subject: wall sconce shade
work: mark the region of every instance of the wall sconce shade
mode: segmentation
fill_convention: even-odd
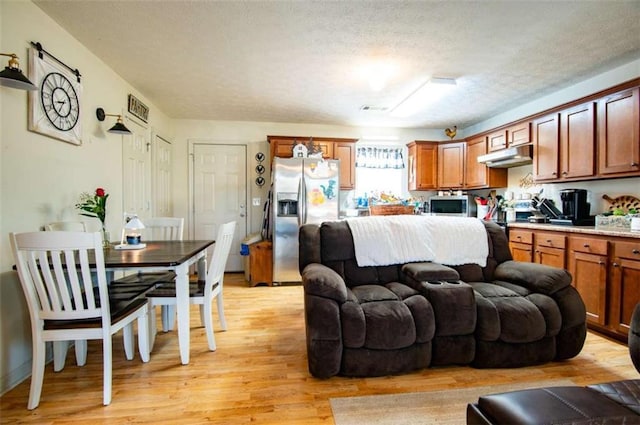
[[[19,67],[19,63],[17,55],[15,54],[0,53],[0,56],[6,56],[10,58],[7,66],[4,70],[0,72],[0,85],[12,88],[31,91],[38,90],[38,87],[33,84],[22,72]]]
[[[106,116],[117,117],[117,121],[115,125],[107,131],[111,133],[127,135],[131,134],[131,131],[124,125],[122,120],[122,116],[118,114],[106,114],[103,108],[97,108],[96,112],[96,116],[99,121],[104,121]]]

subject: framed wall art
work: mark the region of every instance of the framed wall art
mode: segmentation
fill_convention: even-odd
[[[81,121],[82,89],[80,74],[78,70],[74,70],[44,50],[39,43],[32,43],[33,47],[29,48],[29,79],[38,87],[38,91],[29,91],[28,96],[28,130],[76,145],[82,145],[82,125]]]

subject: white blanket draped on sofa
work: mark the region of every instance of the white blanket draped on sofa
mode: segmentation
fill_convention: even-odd
[[[359,266],[379,266],[411,262],[430,261],[446,265],[478,264],[484,268],[488,254],[488,242],[485,227],[479,219],[463,217],[422,216],[400,215],[396,216],[374,216],[346,219],[353,235],[356,260]]]

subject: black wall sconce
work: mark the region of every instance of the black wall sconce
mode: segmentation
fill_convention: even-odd
[[[0,53],[0,56],[6,56],[10,58],[8,64],[3,71],[0,72],[0,85],[12,88],[31,91],[38,90],[38,87],[33,84],[22,72],[19,67],[19,63],[17,55],[13,53],[9,54],[5,53]]]
[[[107,131],[111,133],[118,134],[122,134],[127,135],[132,133],[123,123],[122,119],[122,115],[116,114],[106,114],[103,108],[97,108],[96,113],[97,118],[100,122],[104,121],[106,116],[117,117],[117,121],[115,125]]]

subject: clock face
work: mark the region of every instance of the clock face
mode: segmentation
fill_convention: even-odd
[[[79,107],[78,96],[71,82],[63,75],[57,72],[53,72],[46,75],[41,84],[40,91],[40,98],[42,107],[50,123],[56,128],[62,131],[68,131],[75,127],[78,122],[79,114]]]

